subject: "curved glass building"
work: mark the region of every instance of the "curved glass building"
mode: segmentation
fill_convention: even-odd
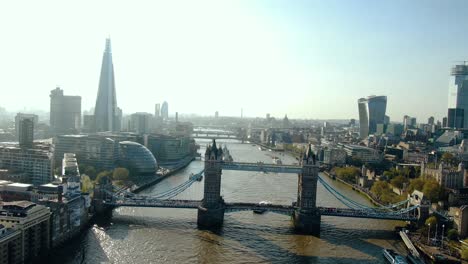
[[[384,124],[386,110],[387,100],[387,96],[370,96],[366,98],[360,98],[358,101],[359,118],[360,128],[360,138],[366,138],[370,134],[376,133],[377,128],[377,124]]]
[[[151,175],[155,174],[158,167],[157,162],[152,153],[144,146],[138,143],[130,141],[123,141],[119,143],[119,160],[120,166],[124,167],[136,174],[143,175]]]

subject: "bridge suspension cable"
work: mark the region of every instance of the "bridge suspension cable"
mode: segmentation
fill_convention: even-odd
[[[186,190],[195,182],[201,177],[204,172],[204,170],[203,170],[198,173],[193,175],[185,182],[171,189],[164,191],[164,192],[153,195],[140,195],[136,196],[132,193],[127,191],[126,195],[131,196],[125,199],[132,199],[133,196],[138,199],[152,199],[165,200],[170,199],[185,191]]]
[[[325,188],[328,191],[336,198],[345,205],[350,208],[377,211],[385,211],[393,213],[397,212],[399,213],[403,213],[409,209],[411,209],[409,211],[416,209],[411,207],[410,208],[399,210],[401,211],[395,211],[391,209],[393,209],[403,205],[409,201],[405,200],[394,204],[391,204],[386,206],[374,207],[370,207],[359,203],[350,199],[342,194],[330,185],[323,179],[319,176],[319,181]]]

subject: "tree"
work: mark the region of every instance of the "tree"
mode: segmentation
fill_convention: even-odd
[[[429,225],[435,228],[435,227],[438,222],[437,218],[435,216],[431,216],[427,218],[425,222],[426,225]]]
[[[371,188],[371,192],[375,194],[376,196],[380,198],[383,195],[387,193],[389,192],[387,191],[391,191],[390,187],[388,183],[384,181],[378,181],[374,183]]]
[[[461,254],[461,258],[464,260],[468,260],[468,248],[466,247],[462,250]]]
[[[428,179],[424,184],[422,192],[423,192],[425,197],[429,199],[431,202],[435,202],[439,201],[439,199],[441,192],[441,188],[437,181],[436,181],[432,179]]]
[[[93,188],[93,184],[89,176],[85,175],[82,175],[81,178],[81,191],[87,193],[91,192],[91,191]]]
[[[398,176],[397,176],[391,180],[391,184],[395,187],[399,189],[402,189],[404,185],[407,181],[407,180],[404,176],[400,175]]]
[[[360,172],[358,168],[354,167],[345,167],[343,168],[336,168],[335,172],[336,172],[337,177],[345,181],[354,183],[356,179]]]
[[[115,168],[113,172],[113,179],[115,180],[124,181],[128,181],[129,179],[129,170],[125,168]]]
[[[446,152],[442,155],[441,160],[442,161],[448,164],[455,165],[458,163],[458,160],[452,153]]]
[[[458,240],[459,234],[458,236],[458,231],[455,229],[450,229],[447,233],[447,238],[450,240]]]
[[[107,180],[111,180],[112,172],[110,171],[103,171],[99,173],[96,178],[95,181],[96,182],[100,184],[104,182],[103,181],[107,178]]]
[[[409,185],[408,188],[409,193],[411,193],[415,190],[423,191],[423,189],[425,181],[421,178],[417,178],[412,180],[411,180]]]
[[[90,177],[90,179],[95,180],[97,176],[97,172],[95,168],[93,166],[89,166],[84,169],[84,173]]]

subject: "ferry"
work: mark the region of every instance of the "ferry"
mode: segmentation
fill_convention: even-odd
[[[389,263],[394,264],[408,264],[404,257],[400,255],[397,254],[394,250],[390,249],[383,249],[383,253],[384,257],[388,260]]]
[[[259,209],[254,209],[253,212],[257,214],[262,214],[267,211],[264,209],[257,208]],[[270,202],[266,201],[262,201],[258,203],[258,206],[263,206],[271,204]]]

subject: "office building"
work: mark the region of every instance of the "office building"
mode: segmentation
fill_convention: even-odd
[[[192,159],[195,151],[195,145],[194,141],[191,137],[187,136],[173,136],[153,134],[148,134],[150,135],[145,135],[145,145],[151,152],[154,156],[158,162],[160,166],[168,167],[175,166],[180,163],[187,159]]]
[[[343,149],[335,148],[327,149],[329,148],[323,150],[323,163],[329,165],[341,165],[346,164],[346,158],[347,154]],[[320,152],[315,152],[317,153],[321,152],[319,151]]]
[[[22,240],[21,231],[14,228],[6,228],[4,225],[0,224],[0,264],[21,263],[23,262],[22,249]]]
[[[32,148],[33,146],[34,130],[34,122],[32,118],[23,118],[19,121],[18,132],[18,139],[20,147],[28,148]]]
[[[130,117],[130,124],[129,131],[134,132],[140,134],[150,133],[153,127],[153,117],[150,113],[139,112],[132,114]]]
[[[29,178],[29,180],[32,184],[37,185],[48,183],[53,180],[53,170],[54,166],[53,153],[50,148],[50,146],[44,145],[36,145],[35,148],[22,148],[15,145],[2,145],[0,148],[0,168],[18,171],[25,173]]]
[[[370,96],[366,98],[360,98],[358,101],[359,118],[360,126],[360,138],[366,138],[370,134],[376,133],[377,128],[377,124],[384,124],[387,101],[387,96]]]
[[[386,133],[387,128],[387,124],[377,124],[377,128],[375,134],[377,135],[381,135]]]
[[[59,162],[60,157],[66,157],[66,153],[74,153],[74,156],[79,164],[95,167],[97,171],[106,170],[112,170],[119,166],[127,167],[132,173],[145,175],[152,174],[156,171],[157,165],[156,161],[152,153],[144,146],[136,142],[138,140],[138,136],[123,133],[115,134],[107,134],[76,135],[62,135],[54,138],[56,162]]]
[[[357,159],[364,163],[377,163],[381,161],[383,157],[382,156],[379,152],[379,151],[375,149],[357,145],[346,144],[342,145],[342,146],[348,157],[352,158]]]
[[[161,108],[161,118],[164,120],[168,120],[169,113],[168,108],[168,103],[165,101],[164,101]]]
[[[94,118],[95,120],[95,131],[99,132],[104,131],[120,131],[121,110],[118,109],[117,104],[116,95],[115,82],[110,39],[106,39],[106,45],[103,57],[100,77],[98,93],[95,108]]]
[[[55,146],[55,161],[60,163],[65,153],[74,153],[79,163],[85,165],[94,167],[98,170],[111,170],[115,168],[118,157],[118,146],[115,140],[106,136],[96,135],[60,135],[55,137],[53,141]]]
[[[34,114],[30,114],[18,113],[17,114],[15,117],[15,131],[16,139],[19,140],[20,127],[19,129],[19,127],[22,120],[27,118],[33,120],[33,125],[34,127],[37,126],[38,122],[38,116]]]
[[[404,126],[400,124],[397,124],[391,123],[387,125],[386,133],[389,133],[395,136],[399,136],[403,133],[404,129]]]
[[[159,118],[161,115],[161,106],[158,102],[156,105],[155,103],[155,118]]]
[[[81,128],[81,96],[65,96],[63,90],[58,87],[51,91],[50,98],[50,126],[53,134],[78,133]]]
[[[428,124],[430,125],[434,125],[435,124],[434,121],[435,123],[435,118],[432,116],[428,118]]]
[[[50,208],[27,201],[15,201],[13,202],[3,202],[3,203],[0,209],[0,224],[7,228],[18,230],[21,234],[21,243],[14,243],[17,245],[21,245],[21,263],[29,263],[48,251],[50,243]]]
[[[123,141],[119,143],[120,150],[119,153],[119,166],[126,168],[133,174],[138,175],[154,175],[158,167],[156,160],[152,153],[144,146],[138,143],[130,141]]]
[[[447,117],[443,117],[442,122],[442,127],[445,127],[443,128],[447,127],[448,123],[448,118]]]
[[[468,127],[468,65],[464,64],[456,65],[451,69],[451,73],[449,85],[448,108],[448,118],[447,123],[448,127],[457,128],[464,128]]]

